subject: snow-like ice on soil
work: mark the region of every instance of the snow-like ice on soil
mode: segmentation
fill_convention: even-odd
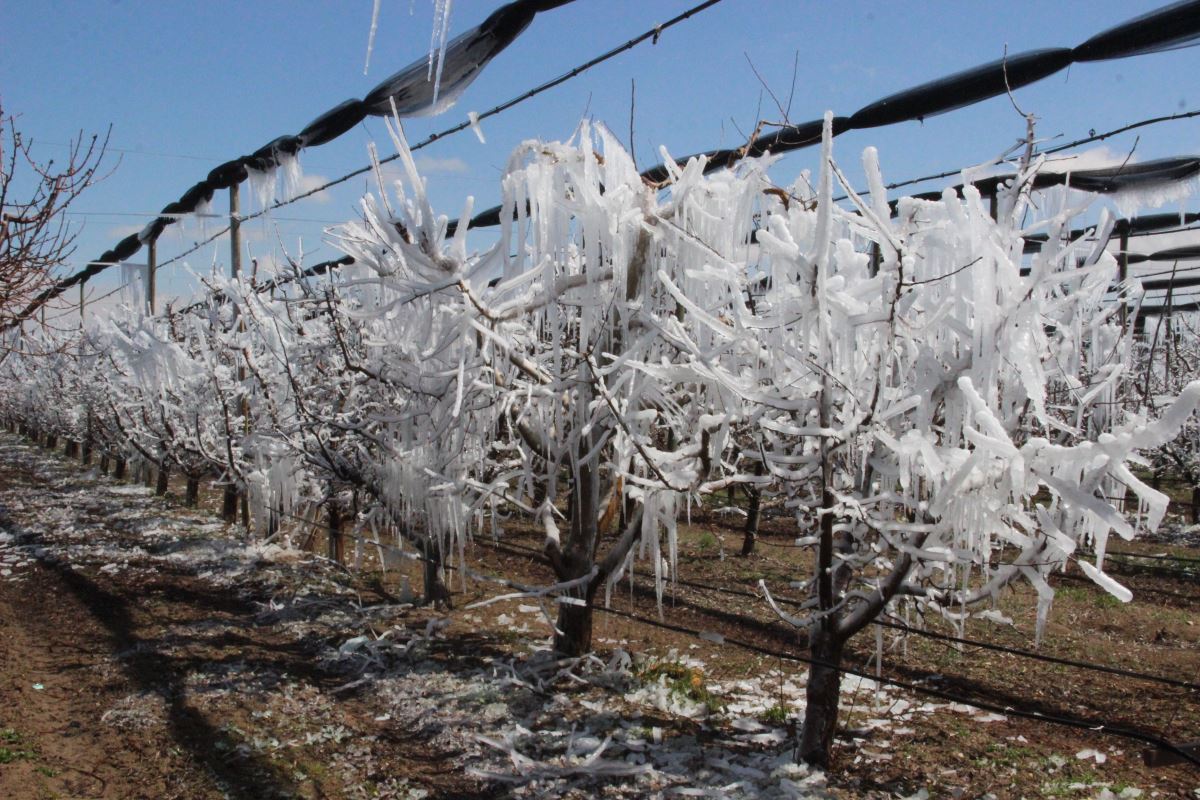
[[[464,654],[447,631],[451,617],[405,626],[408,605],[365,607],[316,563],[290,573],[305,581],[289,598],[265,602],[259,620],[299,640],[331,642],[318,663],[346,677],[342,686],[304,701],[309,714],[351,689],[375,705],[377,722],[427,739],[430,746],[457,753],[456,767],[484,784],[506,786],[514,796],[643,797],[810,798],[830,797],[823,773],[794,763],[794,724],[803,711],[805,672],[769,669],[741,680],[703,680],[709,703],[671,684],[660,667],[682,668],[699,677],[710,674],[709,665],[692,652],[633,658],[615,640],[599,639],[613,650],[608,658],[557,659],[548,648],[545,619],[539,606],[511,603],[503,611],[463,612],[462,621],[480,623],[484,612],[511,633],[519,654]],[[196,513],[173,508],[141,487],[115,484],[8,436],[0,436],[0,457],[46,487],[43,492],[12,485],[0,487],[0,578],[16,581],[38,561],[112,574],[169,568],[230,588],[272,584],[303,555],[274,545],[238,542],[222,535],[224,526]],[[1003,719],[962,705],[923,702],[863,677],[843,680],[843,714],[854,737],[870,738],[870,747],[860,747],[855,762],[887,762],[892,739],[914,734],[918,718],[940,711],[968,714],[978,723]],[[284,680],[237,664],[215,664],[190,674],[186,685],[197,703],[211,702],[231,692],[267,687],[278,700],[303,691]],[[162,703],[150,696],[131,695],[103,713],[102,723],[125,730],[159,724]],[[330,722],[293,741],[251,740],[245,747],[267,751],[328,740],[351,752],[347,731]],[[192,623],[184,633],[191,637],[219,636],[224,624],[215,620]],[[1102,765],[1106,754],[1089,750],[1078,755]],[[1109,794],[1104,797],[1134,798],[1134,793]]]

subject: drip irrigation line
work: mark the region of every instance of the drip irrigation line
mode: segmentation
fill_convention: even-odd
[[[1123,725],[1101,720],[1055,714],[1003,705],[961,695],[917,683],[871,674],[856,668],[771,648],[729,637],[721,636],[719,641],[713,641],[716,637],[699,630],[597,605],[596,611],[689,636],[713,644],[727,644],[773,658],[824,667],[886,685],[995,713],[1112,735],[1129,740],[1141,742],[1171,753],[1195,765],[1200,766],[1200,757],[1171,743],[1160,736]]]
[[[1172,561],[1188,563],[1195,563],[1200,564],[1200,558],[1183,557],[1170,555],[1148,554],[1142,554],[1120,551],[1108,550],[1106,555],[1118,556],[1130,558],[1138,558],[1156,560]]]
[[[1025,649],[1012,647],[915,628],[893,622],[876,619],[874,625],[899,630],[927,638],[971,646],[1053,664],[1094,671],[1163,684],[1200,692],[1200,684],[1121,668],[1046,655]],[[729,587],[716,586],[674,577],[671,582],[684,586],[762,601],[763,597],[756,593]],[[804,602],[776,595],[777,602],[795,607],[802,607]],[[504,542],[502,546],[539,554],[533,549],[511,543]],[[655,576],[634,570],[630,570],[636,577],[651,578]]]
[[[875,619],[876,625],[936,640],[957,644],[961,644],[1043,662],[1163,684],[1192,691],[1200,691],[1200,684],[1126,669],[1042,654],[1020,648],[1006,646],[963,637],[957,637],[932,631],[916,628],[897,622],[893,619]]]

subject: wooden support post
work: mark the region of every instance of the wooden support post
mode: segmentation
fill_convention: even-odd
[[[240,228],[241,223],[240,210],[239,185],[235,183],[229,188],[229,209],[230,225],[231,259],[230,265],[231,277],[236,279],[241,271],[241,254],[240,247],[241,243]]]
[[[148,255],[146,288],[148,313],[152,316],[156,313],[156,239],[151,239],[148,243]]]
[[[1120,251],[1118,255],[1118,281],[1122,283],[1128,279],[1128,266],[1129,226],[1126,222],[1122,228],[1120,236]],[[1119,311],[1119,317],[1121,326],[1122,334],[1126,333],[1128,321],[1127,318],[1128,313],[1126,304],[1122,301]]]
[[[229,187],[229,277],[235,280],[241,277],[241,208],[237,183]],[[244,490],[236,494],[236,501],[241,511],[241,523],[250,531],[250,500]],[[250,400],[246,397],[245,386],[242,386],[242,395],[239,403],[241,410],[242,420],[245,420],[245,432],[250,434]],[[246,381],[246,366],[238,355],[238,383],[244,385]],[[237,330],[246,331],[246,321],[239,321]]]

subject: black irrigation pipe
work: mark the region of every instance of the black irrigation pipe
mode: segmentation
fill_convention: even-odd
[[[1136,558],[1200,564],[1200,558],[1183,557],[1170,555],[1148,554],[1141,554],[1122,551],[1108,550],[1107,555],[1119,556],[1129,558]]]
[[[1200,683],[1186,681],[1088,662],[1046,655],[1021,648],[1017,648],[916,628],[900,623],[888,620],[874,620],[876,625],[936,640],[965,645],[1073,668],[1098,672],[1167,685],[1192,691],[1200,691]]]
[[[773,658],[829,668],[840,672],[920,694],[1008,716],[1013,716],[1110,735],[1151,745],[1161,750],[1169,752],[1194,765],[1200,766],[1200,757],[1170,742],[1158,735],[1104,720],[1046,713],[993,703],[983,700],[967,697],[921,684],[870,674],[860,669],[770,648],[722,635],[719,641],[699,630],[597,605],[596,611],[636,622],[686,635],[711,644],[727,644]]]
[[[1121,668],[1046,655],[1025,649],[1006,646],[968,638],[949,635],[878,619],[873,621],[875,625],[918,635],[922,637],[1004,653],[1039,661],[1121,676],[1193,690],[1200,691],[1200,684]],[[761,596],[751,592],[702,584],[682,579],[675,579],[680,585],[761,600]],[[798,607],[804,605],[801,601],[775,596],[777,602]],[[653,577],[640,573],[635,573],[640,577]]]
[[[1137,679],[1200,692],[1200,684],[1121,668],[1046,655],[1025,649],[1000,645],[973,639],[948,635],[887,621],[875,620],[876,625],[918,635],[927,638],[991,650],[1039,661]],[[671,581],[684,586],[762,601],[762,596],[750,591],[711,585],[675,577]],[[501,546],[541,555],[540,551],[505,541]],[[777,602],[796,607],[804,605],[801,601],[776,596]],[[632,571],[636,577],[647,578],[655,577],[642,572]]]

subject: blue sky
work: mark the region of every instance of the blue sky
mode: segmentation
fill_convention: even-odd
[[[222,2],[38,2],[5,0],[0,25],[0,100],[43,157],[60,157],[73,134],[111,130],[113,173],[78,202],[71,222],[82,227],[71,271],[101,254],[222,161],[252,151],[278,135],[297,132],[319,113],[347,98],[363,96],[385,76],[428,52],[432,27],[432,0],[384,0],[369,75],[363,75],[372,0]],[[499,201],[498,181],[511,150],[525,138],[567,138],[585,114],[629,136],[631,81],[636,83],[634,151],[641,166],[656,164],[659,144],[677,155],[742,143],[759,118],[775,121],[781,117],[763,82],[787,105],[797,62],[790,118],[802,122],[831,109],[843,115],[885,95],[1013,52],[1078,44],[1096,32],[1164,4],[1137,0],[1070,2],[800,2],[796,0],[728,0],[571,82],[483,123],[486,145],[466,131],[421,151],[437,210],[455,216],[469,194],[481,209]],[[698,0],[580,0],[539,16],[443,116],[406,122],[410,142],[447,127],[568,69],[682,11]],[[1083,64],[1016,93],[1021,106],[1039,116],[1038,135],[1073,139],[1140,119],[1200,107],[1200,49],[1183,50],[1114,62]],[[939,117],[841,136],[834,151],[853,178],[863,146],[877,145],[888,181],[979,163],[1003,151],[1024,132],[1024,124],[1004,97]],[[312,262],[339,256],[321,229],[355,216],[356,199],[373,186],[360,177],[325,195],[278,211],[270,222],[251,222],[248,237],[252,251],[269,261],[283,248]],[[338,141],[303,152],[301,163],[309,181],[340,175],[367,163],[367,142],[375,140],[384,156],[392,152],[381,119],[370,119]],[[1142,129],[1134,158],[1200,153],[1200,121],[1190,120]],[[476,24],[501,3],[497,0],[454,0],[450,35]],[[160,261],[199,238],[199,225],[174,226],[160,241]],[[227,243],[189,256],[188,267],[202,273],[227,262]],[[176,265],[160,278],[166,292],[187,294],[196,284],[185,268]],[[814,163],[814,149],[790,155],[775,171],[786,181]],[[1107,141],[1108,154],[1124,159],[1138,133]],[[114,287],[120,270],[112,270],[97,288]]]

